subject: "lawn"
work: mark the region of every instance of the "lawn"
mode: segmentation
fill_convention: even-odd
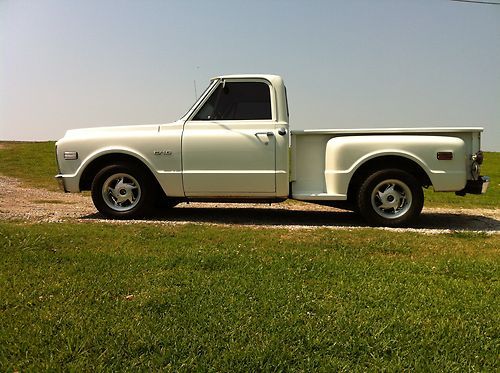
[[[500,235],[465,232],[433,235],[372,229],[351,230],[226,227],[205,224],[171,225],[164,223],[106,224],[93,222],[27,223],[0,221],[0,371],[80,370],[218,371],[498,371],[500,344]],[[16,177],[29,186],[56,190],[54,142],[40,143],[0,143],[0,174]],[[483,171],[494,179],[487,195],[461,197],[439,193],[426,194],[427,206],[443,206],[496,208],[499,201],[500,153],[487,153]]]
[[[0,142],[0,174],[17,178],[24,182],[26,185],[38,188],[43,188],[54,191],[59,189],[54,177],[57,173],[57,169],[55,155],[55,142]]]
[[[89,223],[27,224],[0,223],[0,282],[0,371],[73,370],[260,371],[396,371],[411,370],[432,371],[497,370],[500,347],[500,289],[498,285],[500,236],[468,233],[460,233],[431,236],[366,229],[354,231],[263,229],[193,225],[177,226],[141,224],[121,225]]]

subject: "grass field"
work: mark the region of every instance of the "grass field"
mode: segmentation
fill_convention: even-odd
[[[500,235],[461,232],[435,235],[367,229],[343,230],[317,229],[258,229],[234,226],[134,224],[64,223],[27,223],[0,221],[0,371],[79,370],[242,371],[498,371],[500,346]],[[55,190],[54,143],[0,143],[0,174],[18,177],[28,185]],[[498,207],[500,153],[487,153],[484,171],[493,178],[491,190],[484,196],[457,197],[439,193],[426,194],[427,206],[464,206],[464,201],[473,201],[467,207]]]
[[[43,188],[54,191],[59,189],[54,177],[57,173],[57,169],[55,155],[55,142],[0,142],[0,174],[18,178],[27,185],[38,188]]]
[[[0,243],[2,259],[0,266],[0,370],[106,370],[255,371],[415,370],[432,371],[499,370],[500,332],[500,289],[498,285],[500,236],[463,233],[430,236],[379,231],[279,230],[231,227],[74,224],[20,224],[0,222]]]

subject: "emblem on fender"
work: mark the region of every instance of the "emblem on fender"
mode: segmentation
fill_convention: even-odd
[[[164,155],[168,156],[172,155],[172,151],[166,150],[155,150],[154,153],[154,155],[161,156],[159,155]]]

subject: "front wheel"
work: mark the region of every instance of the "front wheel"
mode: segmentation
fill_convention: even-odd
[[[406,226],[412,223],[419,215],[423,207],[424,195],[421,187],[417,179],[413,176],[405,171],[397,169],[387,169],[372,173],[361,185],[358,191],[357,202],[357,206],[361,215],[370,225],[394,227]]]
[[[124,219],[130,219],[144,216],[150,209],[154,192],[152,182],[148,180],[147,175],[142,169],[133,165],[119,164],[107,166],[97,173],[93,181],[91,189],[92,199],[97,209],[104,215],[111,218]]]

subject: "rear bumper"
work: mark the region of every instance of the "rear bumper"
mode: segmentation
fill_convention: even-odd
[[[465,188],[460,191],[456,192],[457,195],[459,195],[463,196],[468,193],[471,194],[485,194],[489,186],[490,180],[491,179],[487,176],[481,176],[476,180],[468,180],[466,185]]]

